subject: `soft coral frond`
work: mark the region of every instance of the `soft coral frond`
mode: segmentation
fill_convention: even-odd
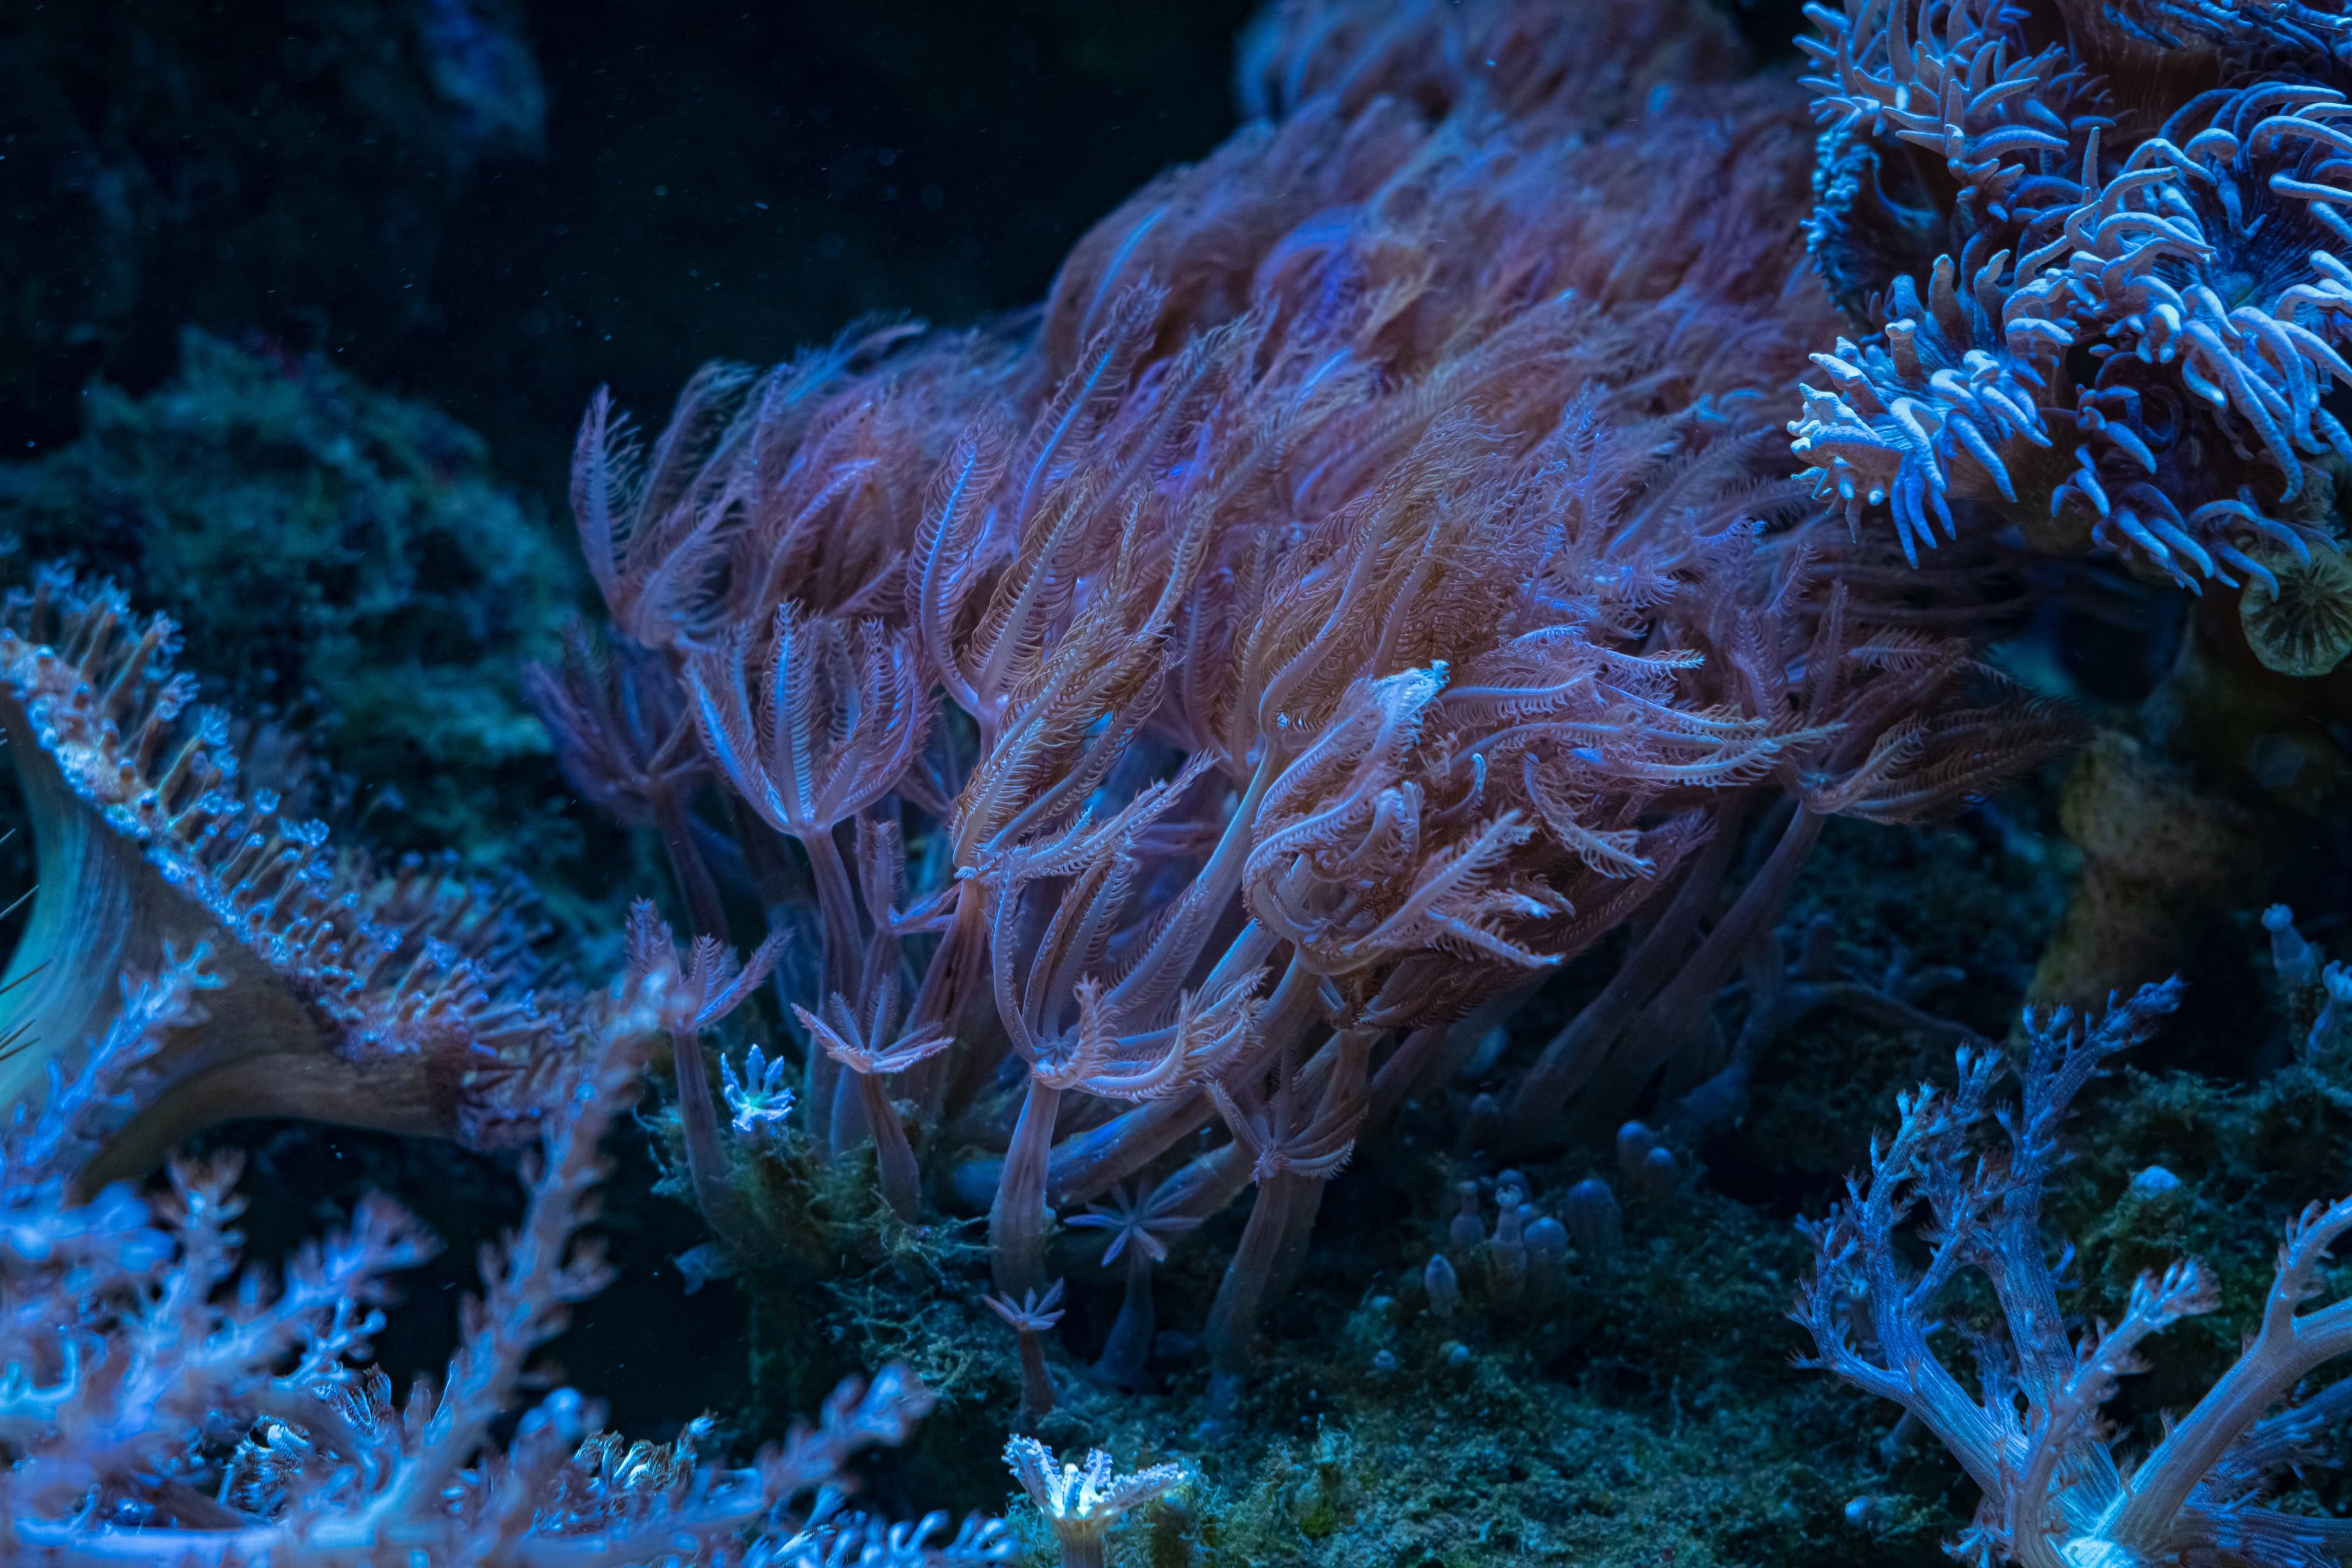
[[[831,616],[808,616],[793,603],[776,607],[762,646],[741,635],[688,662],[695,714],[710,757],[737,791],[772,827],[804,841],[854,817],[896,786],[920,750],[932,714],[911,637],[868,619],[851,625]]]
[[[145,1169],[178,1137],[226,1116],[277,1112],[495,1143],[530,1118],[533,1075],[569,1046],[557,985],[541,970],[521,889],[459,876],[452,860],[410,857],[386,869],[331,843],[324,824],[295,818],[272,790],[243,788],[223,717],[188,708],[194,682],[172,669],[172,625],[136,616],[121,592],[46,570],[0,608],[0,710],[33,818],[40,885],[4,991],[17,1047],[0,1062],[0,1094],[37,1093],[46,1062],[75,1052],[115,1014],[115,975],[152,963],[166,950],[208,943],[237,1028],[193,1018],[158,1049],[147,1070],[170,1085],[111,1135],[94,1180]]]

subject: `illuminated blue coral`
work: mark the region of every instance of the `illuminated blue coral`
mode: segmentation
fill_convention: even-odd
[[[2228,19],[2208,7],[2115,7],[2076,36],[2109,51],[2095,73],[2058,48],[2026,49],[2029,11],[2014,5],[1853,0],[1842,14],[1813,5],[1816,111],[1825,125],[1811,237],[1816,268],[1864,331],[1812,358],[1830,384],[1807,387],[1791,448],[1853,524],[1884,508],[1911,560],[1962,526],[1954,502],[1978,504],[2046,552],[2105,551],[2182,583],[2260,581],[2275,592],[2274,567],[2330,542],[2329,486],[2312,481],[2329,458],[2352,459],[2352,438],[2328,402],[2352,371],[2342,351],[2352,330],[2352,104],[2333,86],[2255,76],[2195,95],[2153,126],[2099,85],[2129,63],[2147,75],[2183,34],[2208,40]],[[2263,59],[2329,72],[2345,22],[2308,7],[2253,8],[2221,49],[2201,42],[2196,58],[2228,75]],[[1906,205],[1888,195],[1885,171],[1900,162]]]
[[[2024,1563],[2032,1568],[2151,1568],[2158,1563],[2228,1563],[2252,1568],[2311,1568],[2343,1561],[2352,1523],[2272,1504],[2281,1477],[2321,1459],[2328,1434],[2352,1407],[2352,1380],[2320,1370],[2352,1351],[2352,1300],[2302,1310],[2323,1294],[2331,1250],[2352,1228],[2352,1199],[2310,1205],[2287,1227],[2273,1282],[2237,1360],[2136,1464],[2117,1455],[2123,1426],[2105,1415],[2124,1378],[2147,1371],[2149,1342],[2182,1321],[2222,1308],[2217,1280],[2195,1258],[2140,1275],[2118,1321],[2084,1324],[2064,1306],[2043,1214],[2053,1178],[2067,1159],[2063,1130],[2077,1096],[2178,1005],[2178,983],[2147,986],[2095,1017],[2026,1014],[2021,1050],[1960,1050],[1956,1084],[1899,1096],[1897,1130],[1874,1141],[1869,1166],[1826,1219],[1804,1226],[1817,1254],[1794,1314],[1816,1345],[1810,1365],[1901,1406],[1947,1448],[1983,1494],[1973,1525],[1950,1549],[1961,1562]],[[1996,1320],[1966,1338],[1977,1375],[1966,1380],[1948,1364],[1941,1315],[1969,1274],[1980,1276]],[[2002,1083],[2014,1075],[2019,1092],[2006,1104]]]
[[[856,1451],[905,1440],[933,1402],[916,1379],[896,1366],[837,1387],[813,1426],[801,1425],[739,1468],[703,1455],[713,1424],[697,1419],[669,1443],[631,1442],[601,1429],[601,1407],[568,1387],[531,1398],[535,1355],[613,1276],[585,1229],[604,1167],[598,1142],[635,1100],[648,1058],[678,1024],[676,996],[691,986],[669,943],[639,926],[622,978],[580,1007],[577,1053],[559,1065],[522,1173],[526,1208],[516,1229],[482,1249],[480,1293],[462,1308],[457,1345],[441,1377],[417,1377],[403,1397],[372,1358],[396,1274],[431,1255],[433,1240],[387,1197],[372,1194],[341,1232],[297,1248],[275,1271],[242,1264],[236,1156],[173,1160],[159,1191],[118,1182],[82,1202],[73,1186],[112,1115],[154,1086],[139,1081],[170,1036],[235,999],[205,952],[166,953],[158,973],[125,979],[118,1015],[70,1070],[52,1055],[42,1101],[16,1100],[0,1133],[0,1447],[9,1481],[8,1563],[202,1564],[300,1563],[311,1568],[551,1563],[815,1565],[898,1562],[955,1568],[1004,1561],[1013,1550],[998,1521],[976,1517],[948,1541],[943,1515],[908,1526],[837,1511]]]

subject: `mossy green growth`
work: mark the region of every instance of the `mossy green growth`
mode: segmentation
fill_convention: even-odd
[[[1161,1396],[1114,1394],[1085,1381],[1081,1352],[1057,1343],[1051,1352],[1064,1399],[1040,1433],[1067,1456],[1100,1446],[1125,1469],[1176,1460],[1191,1473],[1185,1489],[1130,1518],[1108,1541],[1115,1568],[1484,1568],[1563,1563],[1615,1568],[1834,1563],[1888,1567],[1935,1560],[1938,1542],[1957,1535],[1974,1500],[1957,1468],[1933,1443],[1886,1444],[1896,1414],[1792,1363],[1802,1339],[1784,1318],[1809,1247],[1784,1219],[1686,1178],[1673,1192],[1627,1205],[1622,1250],[1608,1258],[1571,1256],[1567,1290],[1545,1303],[1499,1297],[1476,1256],[1465,1261],[1460,1310],[1440,1321],[1412,1281],[1442,1226],[1448,1184],[1433,1180],[1429,1208],[1389,1230],[1391,1253],[1358,1295],[1310,1272],[1282,1310],[1240,1413],[1205,1421],[1203,1369],[1181,1367]],[[1170,1260],[1179,1297],[1212,1282],[1190,1279],[1181,1248]],[[1038,1568],[1055,1562],[1042,1528],[1022,1532]],[[1538,1173],[1539,1198],[1574,1177],[1564,1165]]]
[[[744,1235],[705,1242],[679,1262],[682,1269],[726,1281],[748,1301],[752,1335],[743,1406],[758,1419],[783,1415],[824,1395],[839,1378],[895,1363],[915,1372],[946,1413],[962,1408],[976,1415],[1016,1395],[1021,1383],[1013,1336],[979,1300],[989,1288],[983,1219],[929,1212],[912,1224],[898,1215],[877,1192],[871,1142],[831,1161],[821,1159],[799,1123],[787,1121],[758,1139],[728,1138],[729,1180],[742,1204]],[[654,1196],[691,1206],[681,1126],[673,1105],[641,1116],[665,1174],[653,1187]]]
[[[1622,1179],[1607,1143],[1524,1166],[1538,1209],[1556,1214],[1569,1187],[1595,1173],[1616,1184],[1623,1205],[1622,1247],[1605,1257],[1569,1251],[1565,1286],[1541,1300],[1507,1284],[1487,1247],[1453,1253],[1462,1301],[1450,1321],[1433,1317],[1421,1283],[1432,1250],[1445,1247],[1459,1180],[1496,1173],[1456,1146],[1454,1122],[1473,1079],[1401,1113],[1339,1177],[1307,1268],[1266,1321],[1267,1338],[1238,1412],[1208,1409],[1206,1367],[1181,1342],[1204,1317],[1242,1216],[1229,1213],[1179,1242],[1155,1276],[1170,1343],[1153,1363],[1166,1392],[1138,1396],[1096,1387],[1086,1375],[1118,1300],[1118,1273],[1097,1266],[1098,1240],[1074,1231],[1051,1255],[1069,1281],[1074,1325],[1047,1347],[1061,1401],[1036,1433],[1068,1458],[1099,1446],[1124,1469],[1178,1460],[1192,1478],[1181,1491],[1131,1516],[1108,1542],[1114,1568],[1494,1568],[1566,1563],[1610,1568],[1783,1568],[1829,1562],[1876,1568],[1936,1561],[1976,1506],[1975,1491],[1939,1445],[1897,1428],[1897,1411],[1794,1363],[1806,1341],[1786,1316],[1811,1253],[1791,1218],[1824,1211],[1892,1113],[1896,1090],[1950,1069],[1950,1051],[1843,1011],[1821,1013],[1765,1054],[1746,1120],[1684,1154],[1676,1180],[1656,1190]],[[2063,880],[2038,858],[1957,828],[1898,837],[1861,829],[1832,833],[1789,910],[1788,929],[1830,915],[1853,972],[1873,977],[1894,963],[1966,967],[1976,984],[1949,986],[1923,1004],[1997,1036],[2011,1020],[2036,941],[2063,904]],[[1004,1507],[1001,1425],[1011,1407],[1011,1336],[998,1330],[962,1377],[994,1404],[944,1411],[925,1432],[921,1458],[956,1506]],[[1020,1504],[1009,1515],[1034,1568],[1056,1562],[1044,1521]],[[1514,1022],[1515,1049],[1538,1046],[1549,1026],[1543,1016]],[[841,1327],[889,1318],[879,1296],[862,1296]],[[929,1343],[954,1323],[945,1316],[919,1327]]]
[[[2070,1309],[2088,1318],[2116,1321],[2137,1276],[2185,1257],[2200,1258],[2219,1287],[2219,1309],[2175,1326],[2147,1348],[2147,1373],[2125,1381],[2108,1414],[2137,1427],[2144,1444],[2160,1436],[2163,1414],[2184,1412],[2235,1361],[2263,1310],[2284,1229],[2308,1203],[2337,1200],[2352,1188],[2352,1063],[2294,1061],[2247,1081],[2177,1070],[2156,1074],[2126,1069],[2106,1097],[2086,1107],[2075,1142],[2080,1153],[2055,1196],[2059,1225],[2079,1247],[2082,1291]],[[2352,1265],[2339,1259],[2321,1271],[2323,1293],[2311,1306],[2352,1291]],[[2346,1506],[2341,1479],[2314,1468],[2305,1481],[2321,1486],[2335,1511]]]
[[[556,803],[562,792],[545,732],[521,702],[520,664],[551,653],[583,586],[576,561],[542,510],[501,483],[478,437],[428,406],[371,389],[321,360],[245,347],[193,328],[183,334],[177,376],[145,397],[100,382],[86,390],[84,432],[69,447],[0,468],[0,527],[27,561],[63,560],[121,582],[142,605],[163,610],[180,624],[206,696],[244,720],[304,736],[299,747],[259,745],[253,767],[308,811],[364,821],[365,837],[390,848],[451,846],[475,864],[546,867],[564,860],[573,829]]]

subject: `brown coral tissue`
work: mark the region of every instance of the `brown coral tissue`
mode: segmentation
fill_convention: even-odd
[[[37,882],[31,914],[0,984],[9,1005],[0,1092],[10,1103],[39,1102],[49,1073],[105,1031],[120,1008],[122,976],[201,952],[221,984],[198,1018],[158,1035],[141,1110],[107,1131],[83,1175],[86,1186],[149,1169],[180,1137],[232,1116],[288,1115],[415,1134],[498,1143],[527,1131],[535,1079],[568,1047],[562,1014],[540,1005],[538,966],[519,890],[467,881],[447,865],[413,857],[387,868],[331,842],[325,826],[282,809],[278,793],[244,781],[227,715],[197,706],[195,679],[173,668],[177,637],[167,619],[136,616],[121,591],[45,570],[0,605],[0,722],[24,792],[36,844]]]

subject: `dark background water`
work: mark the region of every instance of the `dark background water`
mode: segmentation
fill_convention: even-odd
[[[73,437],[80,387],[98,375],[141,392],[169,374],[184,323],[325,354],[362,379],[429,400],[485,435],[507,473],[544,495],[557,493],[569,430],[599,382],[650,417],[703,358],[776,359],[873,310],[965,321],[1037,300],[1071,240],[1162,165],[1204,153],[1231,128],[1230,51],[1250,0],[1106,5],[1066,0],[983,5],[919,0],[847,5],[455,0],[16,0],[0,49],[0,437],[18,455]]]
[[[485,435],[508,474],[555,494],[568,431],[598,383],[652,417],[698,362],[715,355],[770,361],[874,310],[961,322],[1034,301],[1072,239],[1161,166],[1204,154],[1232,128],[1232,46],[1254,0],[1048,0],[633,4],[606,0],[9,0],[0,20],[0,453],[37,452],[76,434],[79,390],[94,375],[144,392],[169,374],[184,324],[319,352],[363,379],[431,401]],[[1794,5],[1740,8],[1741,26],[1766,50],[1785,48]]]

